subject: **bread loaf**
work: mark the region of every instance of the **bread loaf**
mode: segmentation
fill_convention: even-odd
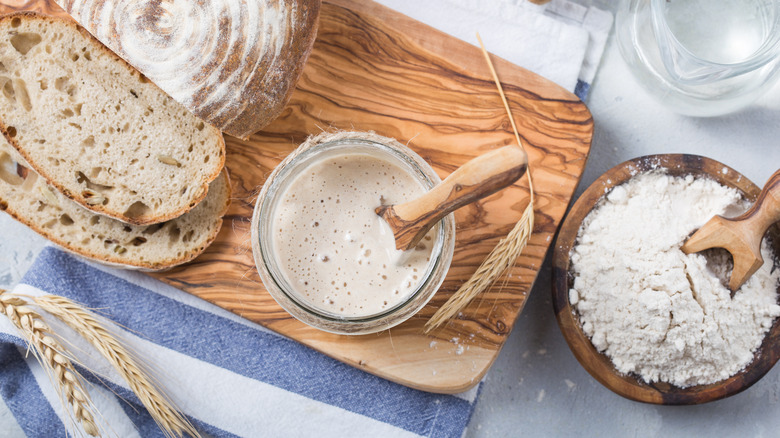
[[[72,252],[108,264],[150,270],[164,269],[191,260],[202,252],[216,237],[229,204],[230,188],[226,171],[212,182],[207,197],[192,210],[180,217],[164,223],[147,226],[134,226],[90,212],[71,201],[46,184],[45,180],[28,168],[10,145],[0,137],[0,208],[44,237]]]
[[[225,162],[224,141],[219,131],[200,120],[70,20],[31,13],[17,13],[0,17],[0,129],[34,170],[49,181],[56,189],[88,209],[134,224],[158,223],[176,217],[193,208],[206,194],[208,183],[217,177]]]
[[[248,0],[240,1],[218,0],[161,1],[157,0],[56,0],[58,4],[100,40],[195,114],[228,134],[244,138],[259,130],[279,115],[289,99],[311,50],[317,31],[320,0]]]

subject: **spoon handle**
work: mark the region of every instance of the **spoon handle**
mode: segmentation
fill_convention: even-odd
[[[447,214],[465,205],[490,195],[512,184],[525,173],[527,166],[527,156],[519,146],[509,145],[476,157],[453,172],[440,184],[419,198],[408,202],[392,206],[381,206],[376,209],[377,213],[385,219],[394,231],[397,248],[406,250],[414,247],[432,226]]]
[[[754,246],[759,247],[764,235],[769,227],[780,220],[780,168],[772,175],[763,188],[753,206],[740,216],[731,220],[738,222],[743,222],[745,227],[748,227],[755,242]]]

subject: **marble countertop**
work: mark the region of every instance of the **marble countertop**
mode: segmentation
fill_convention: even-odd
[[[750,389],[727,399],[699,406],[675,407],[646,405],[621,398],[594,380],[578,363],[568,348],[556,324],[551,302],[550,262],[548,257],[536,281],[528,302],[504,348],[486,378],[466,436],[470,438],[512,436],[686,436],[692,435],[733,436],[775,436],[780,428],[780,367],[776,367]],[[612,34],[587,101],[595,122],[595,133],[590,158],[574,199],[602,173],[620,162],[647,154],[683,152],[707,156],[735,168],[760,186],[780,165],[780,84],[747,109],[728,116],[700,119],[677,115],[653,101],[639,86],[623,62]],[[0,217],[0,288],[10,288],[20,279],[45,243],[43,239],[3,213]],[[0,427],[9,414],[0,397]],[[616,2],[596,1],[600,7],[614,11]]]

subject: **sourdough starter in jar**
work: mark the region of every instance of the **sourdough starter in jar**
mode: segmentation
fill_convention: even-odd
[[[273,220],[273,245],[280,270],[303,301],[313,307],[341,317],[359,317],[381,313],[405,301],[415,290],[424,277],[431,257],[435,227],[415,249],[404,252],[395,249],[395,241],[390,227],[373,210],[383,204],[397,204],[421,196],[426,190],[418,180],[395,164],[369,153],[346,153],[327,156],[309,165],[294,178],[279,197]]]

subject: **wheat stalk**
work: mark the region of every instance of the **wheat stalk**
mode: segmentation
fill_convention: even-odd
[[[190,422],[174,407],[159,386],[148,377],[140,365],[124,345],[118,340],[97,320],[93,314],[72,301],[62,297],[50,295],[32,297],[36,305],[69,326],[87,340],[117,371],[125,380],[166,436],[182,436],[186,433],[194,437],[200,436]]]
[[[49,376],[69,416],[80,424],[84,432],[92,436],[99,436],[99,430],[91,413],[96,411],[83,385],[83,379],[75,369],[72,363],[63,353],[65,351],[53,335],[48,325],[44,323],[40,315],[28,306],[26,301],[19,297],[8,293],[4,290],[0,290],[0,308],[12,323],[22,334],[28,344],[28,348],[34,355]]]
[[[526,173],[528,179],[530,195],[529,201],[520,220],[516,224],[507,236],[498,243],[475,272],[437,312],[425,323],[424,332],[428,333],[457,315],[478,295],[486,289],[509,268],[513,265],[526,246],[534,227],[534,192],[529,163]],[[502,87],[488,53],[478,33],[478,39],[508,116],[515,135],[518,146],[523,148],[516,125]]]

